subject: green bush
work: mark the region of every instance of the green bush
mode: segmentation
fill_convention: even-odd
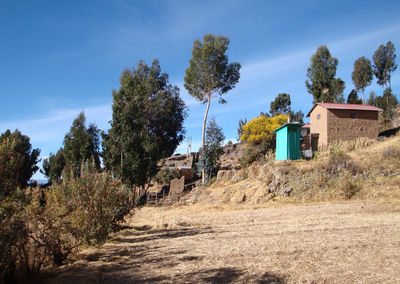
[[[50,210],[57,216],[63,216],[64,223],[71,227],[74,238],[80,243],[89,245],[93,245],[101,243],[106,240],[107,236],[116,228],[118,224],[130,210],[133,204],[133,196],[131,191],[121,183],[119,179],[113,179],[109,173],[85,173],[80,178],[71,180],[52,187],[46,194],[46,209]]]
[[[50,187],[44,192],[37,187],[23,191],[14,189],[7,197],[0,199],[0,222],[1,227],[0,236],[0,282],[13,282],[17,280],[24,282],[38,275],[42,267],[52,265],[61,265],[75,248],[82,245],[94,245],[104,242],[110,233],[116,229],[123,218],[132,208],[134,198],[131,191],[121,184],[120,180],[112,178],[109,173],[98,173],[86,171],[80,178],[67,180],[60,184]]]
[[[273,149],[275,149],[275,139],[271,136],[266,137],[268,138],[263,139],[261,143],[260,144],[248,143],[246,149],[242,155],[239,159],[239,162],[242,168],[245,168],[249,166],[254,162],[256,161],[265,162],[267,158],[269,160],[272,154],[273,157]]]
[[[27,202],[25,195],[21,190],[17,189],[12,191],[7,197],[0,197],[0,224],[1,228],[0,233],[0,282],[14,282],[15,277],[15,272],[17,268],[17,263],[20,258],[19,256],[21,251],[19,249],[19,244],[26,242],[28,236],[26,224],[24,218],[24,208]]]
[[[154,178],[154,182],[155,181],[159,184],[163,185],[170,184],[171,180],[175,178],[180,178],[181,176],[181,174],[177,168],[173,168],[171,169],[167,167],[164,167],[158,172]]]

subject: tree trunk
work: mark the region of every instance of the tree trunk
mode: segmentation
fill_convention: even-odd
[[[364,106],[365,102],[364,91],[364,87],[362,90],[362,103]]]
[[[123,167],[123,154],[122,149],[121,147],[120,154],[120,163],[121,171],[121,175],[122,177]]]
[[[204,155],[205,137],[205,133],[207,118],[209,110],[211,98],[211,94],[209,93],[206,94],[206,95],[208,99],[207,104],[207,106],[203,122],[202,135],[202,143],[203,155]],[[203,166],[202,173],[202,184],[206,183],[205,182],[205,170]]]

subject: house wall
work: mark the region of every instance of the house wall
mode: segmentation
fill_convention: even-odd
[[[341,140],[343,141],[357,139],[355,138],[361,137],[376,138],[379,132],[378,129],[378,112],[376,111],[345,110],[336,110],[332,109],[327,111],[327,116],[328,120],[327,127],[327,142],[328,144],[334,141]],[[356,116],[351,119],[351,115]]]
[[[311,134],[317,133],[319,134],[318,145],[318,146],[327,145],[328,143],[327,119],[328,114],[328,110],[323,107],[319,106],[318,104],[310,114],[310,130]],[[320,119],[318,119],[318,115],[320,115]]]

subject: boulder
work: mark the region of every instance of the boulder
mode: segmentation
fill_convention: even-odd
[[[229,180],[234,176],[235,172],[234,170],[219,170],[217,174],[217,181],[220,181]]]

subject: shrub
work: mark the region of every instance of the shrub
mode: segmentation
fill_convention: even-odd
[[[347,156],[344,152],[340,151],[333,151],[330,155],[330,156],[326,164],[323,169],[324,169],[327,174],[333,177],[338,177],[342,172],[347,171],[353,176],[361,173],[362,169],[354,162],[350,160],[349,156]]]
[[[170,184],[171,180],[175,178],[180,178],[181,176],[181,174],[177,168],[172,168],[164,167],[158,172],[154,178],[154,182],[155,181],[159,184],[163,185]]]
[[[252,143],[247,145],[246,149],[243,153],[241,157],[239,158],[239,162],[242,168],[245,168],[251,165],[253,162],[258,161],[262,162],[265,161],[267,162],[275,160],[275,157],[273,149],[275,148],[275,140],[268,137],[258,144],[254,144]]]
[[[85,173],[81,177],[56,186],[52,187],[46,195],[47,208],[52,209],[57,212],[57,216],[64,216],[64,222],[73,228],[72,232],[77,241],[84,244],[93,245],[98,244],[106,240],[107,236],[117,227],[117,225],[130,210],[133,204],[133,197],[131,191],[121,183],[119,179],[113,179],[109,173]]]
[[[117,228],[119,223],[132,207],[133,197],[130,190],[121,184],[120,180],[114,179],[107,173],[96,173],[87,170],[89,166],[85,165],[85,170],[79,179],[65,179],[63,183],[47,188],[45,192],[37,187],[23,191],[19,190],[12,190],[10,194],[5,197],[0,197],[0,282],[13,282],[17,273],[18,280],[25,281],[27,277],[35,277],[43,266],[52,265],[61,265],[75,248],[83,244],[91,245],[98,244],[106,240],[108,234]]]
[[[0,233],[0,282],[14,282],[15,273],[20,251],[18,249],[20,244],[25,242],[28,236],[27,229],[23,216],[23,212],[24,208],[27,203],[24,193],[21,190],[17,189],[10,192],[10,194],[6,197],[0,197],[0,224],[1,228]]]
[[[396,160],[400,159],[400,147],[392,146],[390,146],[384,150],[382,154],[385,159],[396,159]]]
[[[276,129],[286,122],[289,116],[280,114],[272,117],[260,116],[249,121],[249,122],[242,126],[242,133],[240,139],[244,141],[258,144],[263,142],[266,138],[273,139],[273,136],[271,135],[272,131]]]
[[[344,198],[346,199],[350,199],[359,191],[359,187],[352,179],[352,177],[346,177],[342,182],[340,186],[340,189],[343,193]]]

